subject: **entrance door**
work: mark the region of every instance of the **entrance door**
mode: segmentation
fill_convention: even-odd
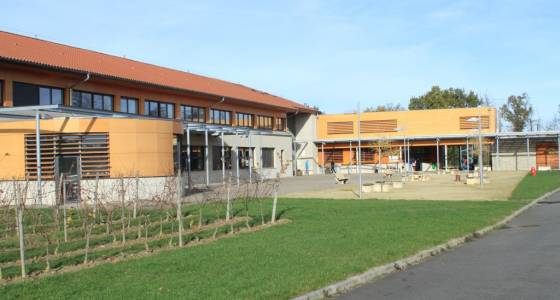
[[[79,201],[80,197],[80,160],[78,156],[57,156],[55,163],[55,168],[57,176],[57,186],[61,187],[60,196],[66,194],[66,202],[75,202]],[[63,180],[62,185],[60,182],[61,178]]]

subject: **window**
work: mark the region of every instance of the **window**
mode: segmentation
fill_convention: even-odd
[[[174,104],[161,102],[152,100],[146,100],[144,103],[144,115],[149,115],[147,116],[166,118],[170,119],[174,119]]]
[[[214,124],[227,125],[231,125],[231,112],[227,111],[219,110],[215,109],[211,109],[210,112],[210,123]]]
[[[63,104],[63,90],[59,88],[56,88],[25,83],[15,82],[13,84],[13,94],[14,106],[21,106],[44,105],[52,105],[56,104],[61,105]]]
[[[214,170],[222,170],[221,150],[221,146],[214,146],[212,150],[213,171]],[[231,147],[224,147],[224,155],[225,169],[227,170],[231,169],[232,165],[231,164]]]
[[[253,115],[244,113],[237,113],[237,126],[242,127],[253,127]]]
[[[102,110],[109,111],[113,111],[113,96],[110,95],[94,93],[82,91],[77,91],[72,91],[72,106],[84,108],[89,109]]]
[[[285,131],[286,129],[286,118],[275,118],[275,130],[281,131]]]
[[[264,116],[258,116],[258,128],[261,129],[272,129],[272,117]]]
[[[274,168],[274,148],[262,148],[261,151],[262,168]]]
[[[120,102],[120,112],[132,114],[138,114],[138,99],[126,97],[121,97]]]
[[[181,105],[181,119],[186,121],[204,123],[206,119],[205,112],[205,108],[201,107],[197,107],[191,106]]]
[[[191,161],[191,171],[200,171],[204,170],[204,164],[205,160],[204,155],[204,146],[190,146],[191,153],[190,157]],[[183,170],[187,170],[187,147],[183,145],[182,149],[181,158],[181,165]]]
[[[254,151],[254,148],[243,147],[239,147],[238,150],[239,169],[248,169],[250,164],[250,160],[251,158],[250,153]]]

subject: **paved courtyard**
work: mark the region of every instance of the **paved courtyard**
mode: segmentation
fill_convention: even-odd
[[[487,174],[488,183],[481,189],[479,185],[465,185],[464,174],[461,182],[455,182],[452,174],[428,174],[429,181],[404,182],[404,188],[385,193],[363,193],[362,198],[367,199],[391,199],[414,200],[506,200],[520,180],[525,176],[526,172],[495,172]],[[334,175],[299,176],[282,179],[279,194],[284,197],[305,198],[358,199],[358,174],[345,175],[349,178],[348,184],[344,185],[335,183]],[[381,174],[362,174],[363,183],[372,183],[383,179]],[[400,180],[397,174],[393,180]]]

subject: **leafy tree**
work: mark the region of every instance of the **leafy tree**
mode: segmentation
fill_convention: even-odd
[[[501,116],[504,120],[511,124],[512,131],[517,132],[523,131],[527,126],[529,122],[533,112],[532,106],[529,102],[528,95],[525,93],[519,96],[513,95],[509,96],[506,104],[502,105],[500,109]]]
[[[483,99],[473,91],[465,92],[465,89],[454,88],[450,88],[443,90],[438,86],[433,86],[429,92],[419,97],[411,97],[408,108],[411,110],[433,109],[444,108],[455,108],[476,107],[484,103]]]
[[[560,105],[558,105],[558,107],[557,112],[553,115],[552,119],[548,122],[545,128],[545,130],[559,130],[560,128]]]
[[[376,107],[366,107],[364,110],[364,112],[374,112],[393,111],[403,111],[406,109],[399,103],[388,103],[383,105],[379,105]]]

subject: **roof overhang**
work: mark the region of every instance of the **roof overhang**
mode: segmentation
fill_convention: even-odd
[[[126,78],[113,75],[100,73],[83,69],[77,69],[25,60],[0,55],[0,62],[25,66],[36,67],[46,70],[63,73],[71,73],[79,75],[84,75],[88,74],[94,77],[112,81],[123,82],[140,85],[150,88],[156,88],[183,93],[192,93],[212,97],[221,98],[225,98],[234,102],[240,103],[247,105],[259,107],[272,108],[282,111],[289,112],[295,112],[299,111],[311,113],[316,112],[313,108],[308,107],[291,100],[283,99],[287,101],[293,102],[294,106],[284,106],[262,103],[258,101],[249,99],[243,99],[229,95],[223,94],[213,93],[206,91],[194,89],[188,89],[167,85]],[[270,95],[277,98],[279,96]]]
[[[405,139],[408,140],[438,140],[461,139],[477,137],[480,135],[475,132],[464,134],[440,135],[407,136],[401,136],[366,138],[361,138],[361,142],[376,141],[401,141]],[[538,132],[511,132],[489,133],[483,133],[481,137],[485,138],[513,139],[526,138],[556,138],[560,137],[560,131],[540,131]],[[357,142],[359,138],[341,138],[337,139],[319,139],[315,140],[315,143],[330,143],[353,142]]]

